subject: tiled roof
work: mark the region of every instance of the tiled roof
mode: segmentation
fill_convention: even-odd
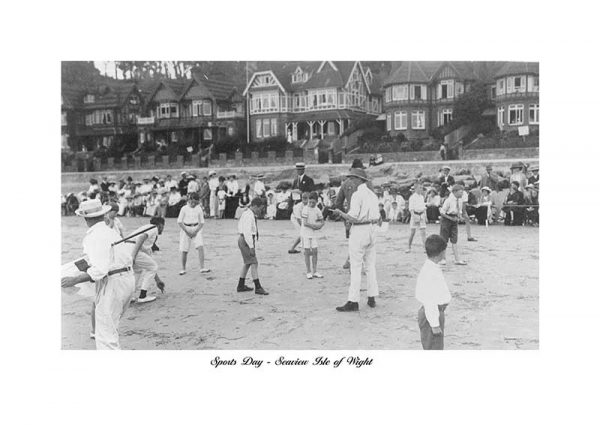
[[[410,61],[401,63],[393,69],[389,76],[384,83],[385,86],[393,84],[404,83],[429,83],[431,75],[428,75],[422,67],[420,62]]]
[[[539,75],[539,62],[506,62],[495,74],[496,77],[511,75],[520,74],[534,74]]]
[[[86,89],[78,87],[65,85],[63,84],[61,88],[61,94],[63,103],[62,107],[66,109],[72,109],[80,105]]]
[[[178,101],[180,98],[184,88],[190,81],[186,79],[181,79],[177,80],[173,79],[163,79],[158,81],[156,86],[147,100],[148,102],[153,101]],[[163,91],[161,96],[157,99],[157,94],[162,92],[160,89],[163,85],[168,90],[165,92]]]

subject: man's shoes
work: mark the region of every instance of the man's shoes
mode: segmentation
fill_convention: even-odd
[[[477,239],[472,237],[470,237],[466,240],[472,242],[478,241],[477,240]]]
[[[375,297],[368,297],[367,305],[372,308],[374,308],[376,305]]]
[[[94,332],[90,332],[90,337],[91,339],[95,339],[95,333]]]
[[[354,302],[348,301],[345,305],[340,307],[336,307],[336,310],[342,312],[358,311],[359,309],[359,307],[358,302]]]
[[[265,288],[259,287],[255,289],[255,294],[264,295],[268,295],[268,292],[263,289]]]
[[[307,279],[312,279],[313,277],[314,276],[310,273],[307,273],[306,276]]]
[[[350,262],[347,260],[342,267],[344,269],[349,269],[350,267]]]
[[[207,273],[211,272],[211,270],[207,268],[202,268],[200,271],[200,273]]]
[[[185,275],[186,274],[186,270],[181,270],[179,273],[179,275]]]
[[[242,285],[244,286],[238,286],[237,288],[237,292],[244,292],[251,291],[254,289],[246,285]]]
[[[312,274],[312,277],[315,278],[319,278],[319,279],[324,277],[323,275],[317,272],[316,272]]]
[[[287,251],[289,252],[287,253],[292,254],[296,254],[301,252],[295,249],[292,249]]]
[[[143,298],[138,298],[136,303],[139,304],[141,304],[151,302],[156,300],[156,297],[154,296],[147,296]]]

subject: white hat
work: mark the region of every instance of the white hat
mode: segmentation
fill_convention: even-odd
[[[215,170],[210,170],[208,174],[210,176],[215,175],[217,174]]]
[[[295,168],[298,169],[305,169],[305,163],[303,162],[298,162],[295,164]]]
[[[111,205],[103,205],[99,199],[91,199],[82,202],[77,210],[75,211],[76,215],[81,216],[85,218],[99,217],[104,215],[111,210]]]

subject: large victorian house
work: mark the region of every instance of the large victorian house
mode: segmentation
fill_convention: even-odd
[[[463,93],[469,90],[472,84],[477,78],[473,70],[473,64],[466,62],[417,62],[407,61],[395,66],[384,84],[385,95],[384,100],[384,108],[386,119],[386,129],[391,136],[402,132],[408,139],[426,138],[434,128],[447,125],[452,121],[455,100]]]
[[[497,125],[502,130],[507,130],[521,126],[528,126],[539,127],[539,63],[535,62],[506,62],[495,75],[495,96],[494,100],[497,108]]]
[[[238,136],[243,133],[245,126],[245,117],[244,100],[233,83],[211,79],[203,75],[195,75],[189,80],[163,80],[158,83],[148,99],[147,105],[148,117],[143,117],[138,120],[146,139],[161,143],[181,143],[185,146],[189,146],[196,150],[200,147],[209,145],[228,136],[233,137]]]
[[[341,136],[352,122],[362,117],[378,115],[381,111],[381,97],[370,70],[364,68],[360,61],[348,62],[321,61],[323,62],[272,62],[260,64],[249,80],[243,95],[248,97],[251,141],[260,142],[273,137],[282,137],[291,142],[302,140],[321,139],[327,136]]]

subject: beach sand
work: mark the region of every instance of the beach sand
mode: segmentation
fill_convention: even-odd
[[[242,259],[237,248],[237,220],[207,220],[204,232],[207,264],[213,271],[208,275],[200,274],[197,255],[189,254],[187,275],[179,276],[178,228],[175,219],[167,219],[165,230],[158,240],[160,251],[155,254],[160,276],[168,285],[163,295],[153,286],[151,293],[159,292],[157,301],[142,305],[131,305],[120,324],[121,345],[123,349],[363,349],[421,349],[416,318],[419,305],[414,296],[416,277],[426,257],[418,234],[411,254],[405,254],[409,230],[408,225],[391,225],[388,232],[378,236],[377,271],[380,293],[374,310],[366,305],[366,291],[361,291],[360,312],[339,313],[334,308],[346,302],[349,283],[349,272],[341,268],[348,254],[342,222],[327,222],[322,230],[319,251],[319,270],[326,278],[306,280],[303,255],[286,253],[294,236],[290,221],[260,221],[259,270],[262,284],[271,295],[260,296],[250,292],[240,294],[235,291]],[[465,226],[459,226],[459,249],[468,266],[454,266],[450,248],[444,270],[453,298],[446,312],[445,349],[539,349],[539,228],[471,225],[477,242],[466,242]],[[94,341],[89,338],[91,301],[77,295],[73,289],[63,289],[62,294],[62,349],[95,349]],[[76,217],[62,217],[62,263],[72,260],[81,255],[81,242],[87,228],[83,219]],[[148,222],[148,218],[120,218],[129,232]],[[427,234],[439,233],[439,225],[428,224]],[[249,273],[246,284],[252,285]]]

